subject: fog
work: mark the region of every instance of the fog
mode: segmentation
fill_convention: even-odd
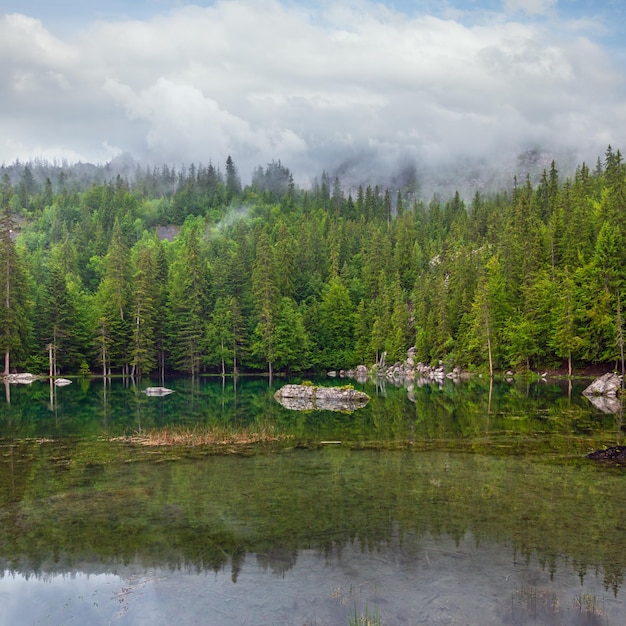
[[[343,176],[348,187],[365,179],[387,179],[412,169],[429,181],[445,181],[454,176],[468,189],[524,173],[526,154],[539,166],[555,157],[564,171],[583,160],[594,164],[609,144],[623,148],[626,131],[626,92],[622,49],[615,50],[608,24],[598,15],[567,15],[555,0],[505,0],[494,9],[469,12],[465,3],[447,4],[448,12],[402,11],[368,2],[310,4],[269,0],[216,1],[208,6],[178,6],[143,18],[85,20],[68,34],[37,14],[0,13],[0,163],[37,158],[103,163],[124,152],[145,163],[222,163],[231,154],[245,183],[255,167],[279,159],[290,168],[298,184],[307,185],[323,171]]]

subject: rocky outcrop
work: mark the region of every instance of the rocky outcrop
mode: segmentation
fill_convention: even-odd
[[[159,397],[168,395],[174,392],[173,390],[163,387],[147,387],[142,392],[148,396],[152,396]]]
[[[369,397],[366,393],[347,387],[322,387],[310,385],[300,385],[290,384],[284,386],[275,393],[274,398],[283,406],[291,410],[325,410],[351,412],[363,407],[369,402]]]
[[[588,396],[599,396],[616,397],[621,390],[622,382],[621,376],[614,373],[609,372],[596,379],[583,391],[583,395]]]
[[[66,386],[72,384],[72,381],[68,379],[64,378],[58,378],[54,380],[54,385],[57,386]]]
[[[622,407],[621,398],[617,396],[621,393],[622,383],[622,379],[619,375],[609,372],[596,379],[583,391],[583,395],[587,398],[596,409],[608,414],[614,414],[619,412]]]
[[[456,367],[448,372],[441,361],[436,367],[415,361],[416,348],[412,347],[407,352],[406,359],[388,366],[384,364],[384,354],[379,363],[369,368],[364,365],[359,365],[353,370],[345,370],[329,372],[329,376],[338,376],[342,378],[353,378],[360,382],[364,382],[369,378],[384,379],[398,386],[421,386],[434,383],[442,385],[447,380],[458,381],[468,378],[469,374]]]

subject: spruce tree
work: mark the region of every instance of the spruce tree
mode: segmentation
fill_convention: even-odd
[[[266,361],[270,380],[273,375],[273,369],[276,358],[276,328],[279,305],[279,291],[275,278],[274,254],[267,233],[262,232],[257,242],[256,255],[251,279],[257,325],[255,331],[254,351]]]
[[[4,376],[8,375],[11,371],[11,354],[19,353],[21,349],[25,347],[28,335],[29,315],[27,286],[24,271],[13,239],[15,226],[10,210],[10,201],[12,190],[8,177],[5,173],[1,190],[2,210],[0,218],[0,352],[4,357]]]

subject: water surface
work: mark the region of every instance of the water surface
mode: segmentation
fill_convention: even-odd
[[[11,389],[10,403],[0,403],[0,605],[1,624],[349,624],[350,618],[377,615],[383,624],[623,624],[624,608],[623,572],[626,565],[626,483],[623,468],[589,463],[583,453],[598,445],[623,442],[620,416],[599,413],[574,389],[554,384],[449,385],[411,390],[365,387],[372,397],[368,406],[352,414],[289,411],[274,402],[266,380],[227,382],[205,380],[168,382],[177,392],[165,398],[150,398],[120,381],[105,389],[98,380],[51,391],[45,383]],[[269,424],[291,436],[280,444],[242,448],[151,450],[110,439],[168,424]]]

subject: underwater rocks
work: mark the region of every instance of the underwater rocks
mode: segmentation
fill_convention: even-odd
[[[626,446],[620,445],[614,446],[592,452],[586,455],[586,458],[597,461],[609,461],[619,463],[626,463]]]

